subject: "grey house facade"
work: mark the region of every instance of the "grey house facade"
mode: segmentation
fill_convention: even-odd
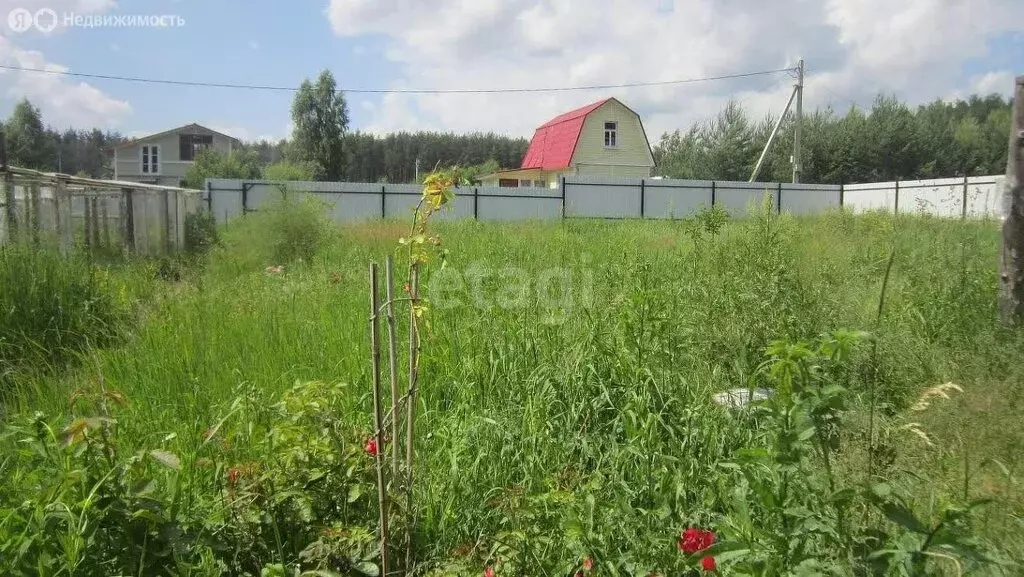
[[[196,156],[202,149],[215,148],[226,154],[241,146],[241,142],[232,137],[194,123],[127,142],[114,149],[114,180],[155,184],[165,186],[180,186]]]

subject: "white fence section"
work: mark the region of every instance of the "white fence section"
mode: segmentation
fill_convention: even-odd
[[[800,215],[816,214],[842,207],[855,212],[883,210],[951,217],[996,217],[1001,215],[1002,177],[996,176],[846,185],[736,182],[727,181],[615,178],[589,176],[564,178],[557,188],[521,188],[465,187],[457,189],[453,209],[439,213],[440,218],[475,218],[481,220],[511,220],[577,218],[684,218],[705,207],[718,206],[741,218],[767,198],[774,210]],[[331,182],[279,182],[208,179],[203,200],[218,221],[225,222],[249,212],[257,211],[281,197],[283,190],[293,194],[311,194],[328,203],[333,218],[340,222],[380,218],[402,218],[409,216],[419,200],[422,189],[419,185]]]

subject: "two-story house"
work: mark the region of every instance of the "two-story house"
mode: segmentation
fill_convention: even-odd
[[[206,148],[217,148],[227,155],[242,143],[234,138],[194,123],[185,126],[129,141],[114,148],[114,180],[137,182],[169,186],[180,186],[189,169],[194,163],[197,153]]]
[[[519,169],[501,171],[480,177],[481,182],[486,186],[517,187],[557,187],[561,177],[575,175],[649,178],[655,164],[653,154],[638,114],[615,98],[609,98],[558,116],[537,128]]]

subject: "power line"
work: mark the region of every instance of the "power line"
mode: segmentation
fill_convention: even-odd
[[[778,69],[687,79],[664,81],[565,87],[527,88],[461,89],[343,89],[342,92],[365,94],[484,94],[509,93],[559,92],[663,86],[734,79],[790,72],[793,68]],[[0,65],[0,69],[83,78],[181,86],[238,89],[291,92],[296,92],[299,88],[280,86],[220,83],[147,78],[84,73],[5,65]]]

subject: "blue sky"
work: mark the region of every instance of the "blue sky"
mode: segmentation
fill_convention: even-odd
[[[915,102],[989,91],[1008,92],[1013,74],[1024,73],[1024,19],[1020,19],[1019,0],[825,0],[812,6],[801,0],[780,0],[772,4],[743,0],[341,0],[270,2],[227,0],[0,0],[0,64],[28,67],[57,67],[75,72],[197,81],[293,86],[327,68],[333,71],[341,87],[475,88],[560,86],[674,80],[792,66],[801,55],[808,65],[807,105],[846,108],[851,101],[867,105],[880,90]],[[526,136],[550,116],[600,98],[616,95],[641,112],[651,137],[711,116],[730,98],[740,100],[755,117],[782,108],[792,82],[785,74],[737,81],[622,90],[514,95],[348,95],[352,128],[379,132],[422,129],[494,131]],[[172,86],[50,76],[8,71],[0,73],[0,114],[5,116],[16,101],[25,95],[42,108],[46,121],[57,126],[102,127],[137,136],[196,121],[246,139],[287,136],[292,93]],[[87,15],[174,15],[184,19],[181,27],[59,28],[51,33],[13,31],[5,21],[15,7]]]

